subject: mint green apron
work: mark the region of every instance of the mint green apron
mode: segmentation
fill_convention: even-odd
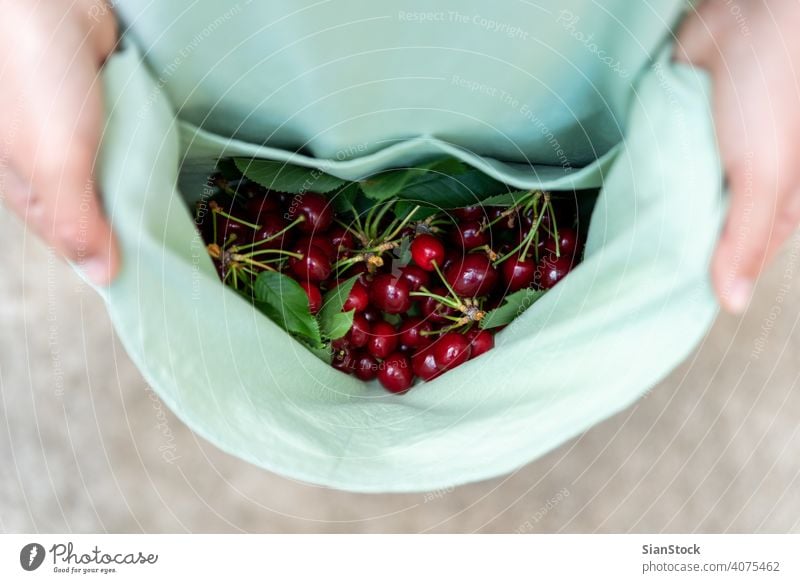
[[[704,75],[669,62],[671,30],[680,17],[681,2],[463,2],[253,2],[120,0],[117,5],[125,32],[123,46],[106,67],[107,120],[100,172],[106,206],[123,246],[125,264],[119,280],[103,293],[116,328],[131,357],[167,405],[195,431],[228,452],[266,468],[302,480],[359,491],[428,490],[487,478],[515,469],[631,403],[682,360],[703,335],[717,311],[706,273],[722,210],[721,181]],[[592,218],[584,264],[498,336],[496,350],[400,397],[388,395],[374,383],[365,384],[325,365],[219,282],[195,230],[186,201],[198,198],[218,156],[256,156],[316,167],[349,180],[443,154],[455,156],[516,187],[562,189],[603,186]]]

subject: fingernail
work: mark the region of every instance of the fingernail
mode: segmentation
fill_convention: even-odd
[[[745,311],[752,295],[753,285],[750,280],[743,278],[736,278],[732,284],[728,294],[727,303],[730,310],[734,313],[739,314]]]
[[[80,263],[80,269],[88,279],[97,285],[106,285],[108,282],[108,265],[106,261],[98,257],[91,257]]]

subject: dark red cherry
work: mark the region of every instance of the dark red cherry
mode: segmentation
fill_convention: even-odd
[[[348,347],[344,347],[334,350],[332,357],[332,366],[337,369],[348,374],[353,374],[356,364],[354,351]]]
[[[396,350],[399,342],[399,336],[394,326],[384,321],[378,321],[371,325],[370,332],[366,347],[370,354],[377,358],[383,359],[387,357]]]
[[[548,255],[543,257],[537,269],[537,277],[539,285],[542,289],[550,289],[565,277],[572,269],[574,260],[571,256],[563,255],[559,258],[554,255]]]
[[[233,220],[220,216],[216,216],[217,226],[217,238],[216,243],[221,245],[225,243],[235,234],[234,245],[248,242],[253,233],[253,229]],[[213,224],[211,228],[213,234]]]
[[[457,249],[470,250],[488,244],[490,239],[488,230],[482,229],[482,224],[478,221],[465,221],[456,225],[450,233],[450,239]]]
[[[412,355],[412,370],[415,375],[426,381],[432,380],[441,374],[432,349],[427,347]]]
[[[409,317],[400,324],[399,331],[399,335],[400,343],[411,349],[417,349],[425,347],[431,343],[431,336],[421,334],[421,332],[429,332],[433,329],[430,321],[419,317]]]
[[[293,221],[301,216],[305,218],[305,221],[299,224],[299,229],[306,233],[320,233],[326,231],[333,221],[333,208],[325,197],[316,193],[306,193],[296,196],[290,201],[287,213],[289,220]]]
[[[417,266],[426,271],[434,271],[434,265],[441,266],[445,258],[445,248],[441,241],[432,235],[426,234],[422,234],[415,237],[411,244],[410,248],[412,257]]]
[[[445,272],[445,278],[454,291],[460,296],[471,297],[487,295],[496,285],[498,278],[497,272],[486,255],[482,253],[470,253],[465,256],[461,262],[454,262]]]
[[[366,345],[370,336],[371,328],[370,322],[361,314],[356,313],[354,316],[352,325],[347,337],[351,345],[355,347],[362,347]]]
[[[376,359],[367,353],[361,352],[356,355],[355,360],[354,373],[356,377],[363,381],[370,381],[376,378],[378,371],[380,365]]]
[[[401,277],[390,274],[379,274],[372,280],[370,288],[370,300],[372,304],[379,309],[389,314],[398,314],[407,311],[411,305],[410,293],[411,289],[409,283]]]
[[[512,256],[504,261],[501,265],[501,269],[507,292],[514,292],[532,285],[534,281],[537,267],[535,261],[530,257],[523,259],[518,256]]]
[[[454,332],[448,332],[437,339],[431,346],[437,364],[441,371],[450,370],[469,360],[471,352],[470,344],[464,335]]]
[[[279,232],[285,228],[288,224],[279,214],[266,214],[261,217],[260,222],[261,228],[255,231],[252,236],[251,242],[260,244],[256,249],[278,249],[290,246],[290,239],[291,235],[289,231],[280,236],[274,236]]]
[[[478,221],[482,219],[486,216],[486,211],[482,205],[478,204],[449,211],[453,216],[461,221]]]
[[[294,257],[289,257],[289,266],[292,272],[302,281],[320,282],[328,278],[331,272],[331,264],[326,252],[313,245],[306,248],[295,246],[293,252],[303,255],[302,259],[298,259]]]
[[[277,199],[269,196],[258,196],[246,201],[244,205],[249,221],[260,225],[266,216],[280,213],[280,206]]]
[[[311,283],[304,281],[300,281],[299,285],[303,288],[307,295],[309,300],[309,308],[312,315],[318,313],[322,306],[322,296],[318,287]]]
[[[445,316],[455,316],[456,312],[453,308],[444,305],[436,299],[429,296],[423,298],[419,303],[421,312],[427,321],[438,323],[449,322]],[[432,290],[430,292],[443,297],[447,297],[449,293],[445,288],[439,287]]]
[[[470,358],[475,358],[494,348],[494,337],[493,333],[487,330],[482,330],[475,328],[466,332],[465,336],[469,343],[471,348]]]
[[[297,249],[302,249],[306,250],[313,246],[314,246],[325,252],[326,256],[333,262],[336,258],[336,249],[329,239],[324,234],[319,234],[312,236],[303,236],[294,243],[293,247]]]
[[[331,243],[339,254],[341,251],[352,249],[354,245],[354,237],[351,231],[338,224],[333,224],[326,234]]]
[[[344,303],[343,307],[343,311],[355,310],[357,312],[362,312],[367,309],[369,302],[369,293],[368,289],[364,284],[357,280],[354,284],[347,299]]]
[[[429,284],[430,278],[430,274],[416,265],[410,264],[402,268],[401,273],[401,277],[407,280],[412,291],[418,291],[420,288]]]
[[[386,390],[397,394],[405,392],[412,386],[414,375],[411,364],[407,356],[401,353],[397,352],[388,357],[381,363],[378,373],[378,380]]]
[[[361,313],[369,323],[373,323],[382,320],[382,316],[381,311],[373,307],[369,307]]]
[[[578,244],[576,231],[571,228],[566,227],[558,229],[559,255],[574,256],[577,249]],[[556,253],[556,241],[553,237],[547,240],[545,245],[545,249],[553,253]]]

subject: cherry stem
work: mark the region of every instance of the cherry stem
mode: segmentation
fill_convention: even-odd
[[[417,204],[407,215],[394,230],[391,230],[393,226],[397,221],[397,219],[391,224],[387,230],[387,232],[391,231],[388,235],[385,231],[383,238],[385,240],[390,240],[397,236],[408,223],[410,222],[414,215],[421,207]]]
[[[369,231],[368,234],[372,240],[378,239],[378,229],[381,221],[384,217],[391,209],[392,206],[398,199],[391,199],[382,205],[376,215],[373,216],[371,224],[368,227]]]
[[[540,198],[543,192],[536,190],[530,190],[521,197],[515,204],[504,211],[496,218],[483,226],[482,226],[481,230],[485,230],[505,218],[513,214],[526,205],[530,204]]]
[[[228,219],[253,229],[256,230],[260,228],[260,225],[254,224],[246,221],[242,219],[236,217],[222,210],[216,203],[212,203],[211,209],[213,213],[220,215]]]
[[[556,256],[559,257],[561,256],[560,251],[560,244],[557,224],[555,210],[552,204],[552,202],[548,197],[547,201],[547,205],[552,222],[553,226],[553,237],[555,241],[556,251]]]
[[[409,295],[413,297],[429,297],[435,299],[440,303],[446,305],[446,306],[463,312],[467,309],[459,299],[455,300],[451,298],[439,295],[431,292],[422,286],[421,291],[411,292]]]
[[[438,265],[437,261],[434,260],[431,262],[437,274],[448,291],[455,300],[461,305],[461,302],[458,296],[443,275]]]
[[[523,260],[526,255],[531,242],[536,235],[544,217],[544,213],[542,213],[537,216],[537,220],[535,224],[531,229],[526,236],[520,243],[520,244],[498,260],[494,262],[495,266],[499,265],[512,256],[516,254],[525,246],[526,254],[523,255]]]
[[[246,257],[250,258],[258,255],[269,254],[277,254],[282,256],[291,257],[298,259],[303,259],[304,255],[300,253],[292,252],[280,249],[265,249],[241,255],[237,253],[233,257]]]
[[[440,335],[457,329],[462,327],[470,323],[470,319],[466,317],[457,318],[447,317],[455,322],[453,324],[441,329],[437,330],[426,331],[424,330],[419,333],[422,336]]]
[[[268,242],[272,241],[285,233],[298,224],[302,223],[306,220],[305,216],[301,215],[286,227],[266,238],[256,242],[247,245],[237,246],[236,251],[244,250],[258,246]]]
[[[366,247],[369,243],[367,237],[361,232],[363,229],[360,223],[360,221],[357,215],[355,215],[355,219],[356,227],[359,229],[357,230],[352,229],[349,225],[338,219],[334,219],[336,223],[343,227],[346,231],[351,233]],[[351,208],[355,214],[355,210],[351,205]]]

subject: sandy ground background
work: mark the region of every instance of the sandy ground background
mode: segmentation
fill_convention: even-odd
[[[445,491],[403,495],[363,495],[340,492],[291,481],[245,464],[202,441],[151,398],[148,387],[115,338],[101,301],[62,263],[3,212],[0,216],[0,232],[4,233],[0,295],[0,531],[11,532],[623,532],[800,532],[800,394],[798,383],[800,284],[794,277],[800,260],[800,238],[796,238],[760,282],[751,306],[744,318],[720,316],[700,348],[677,370],[637,404],[509,476]],[[167,423],[172,439],[166,440],[159,424]],[[165,462],[164,450],[178,458]]]

